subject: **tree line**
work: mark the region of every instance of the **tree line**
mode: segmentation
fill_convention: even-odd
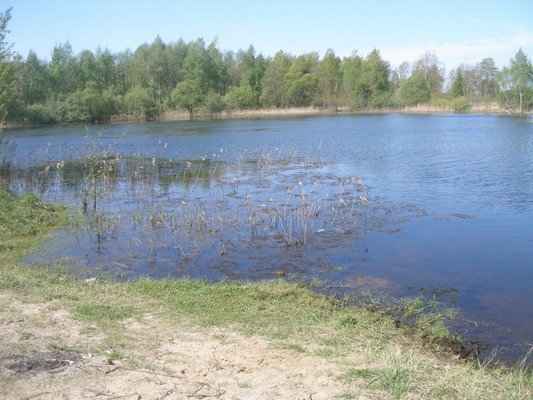
[[[295,56],[279,50],[272,58],[257,54],[253,46],[236,52],[219,50],[216,40],[206,43],[202,38],[187,43],[182,39],[166,44],[158,37],[151,43],[142,44],[134,52],[127,50],[113,54],[108,49],[84,50],[75,55],[68,41],[54,47],[49,61],[41,59],[32,50],[25,58],[18,54],[11,54],[6,40],[7,24],[11,16],[10,9],[0,15],[0,95],[9,121],[31,125],[76,122],[104,122],[116,117],[150,120],[174,110],[186,110],[192,120],[198,113],[215,116],[223,111],[269,108],[313,107],[354,110],[398,109],[419,104],[447,105],[458,112],[466,111],[470,103],[496,101],[509,113],[528,111],[533,107],[533,67],[527,55],[520,48],[508,66],[499,71],[492,58],[486,58],[473,66],[462,65],[446,74],[445,67],[434,53],[428,51],[418,60],[412,63],[405,62],[393,69],[377,49],[364,56],[356,52],[341,58],[330,48],[321,58],[316,51]]]

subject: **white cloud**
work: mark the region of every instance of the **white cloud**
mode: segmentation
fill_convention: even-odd
[[[463,63],[471,65],[481,61],[487,57],[493,58],[499,68],[508,64],[509,59],[515,55],[519,48],[522,48],[527,55],[531,58],[533,50],[533,32],[522,27],[513,26],[511,35],[505,37],[495,38],[489,38],[481,40],[471,41],[465,41],[454,43],[423,43],[414,45],[385,47],[381,49],[381,54],[384,59],[390,62],[392,66],[397,66],[405,61],[412,62],[418,60],[427,50],[435,53],[441,62],[445,64],[448,71]]]

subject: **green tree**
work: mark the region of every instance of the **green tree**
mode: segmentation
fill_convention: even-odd
[[[533,99],[533,67],[527,55],[520,48],[514,58],[510,58],[510,67],[504,67],[500,74],[498,79],[500,90],[500,94],[498,98],[501,105],[508,109],[509,112],[513,112],[517,107],[520,114],[523,113],[524,106],[528,106]]]
[[[398,90],[404,81],[405,82],[409,77],[411,68],[408,62],[404,61],[396,68],[391,72],[390,84],[390,88],[394,91]]]
[[[204,96],[210,90],[217,90],[217,82],[216,69],[203,39],[199,39],[189,45],[189,49],[183,63],[183,78],[191,83],[192,81],[198,86],[197,90]]]
[[[356,95],[357,86],[360,79],[361,79],[361,75],[363,59],[354,51],[350,56],[344,58],[341,64],[341,73],[342,77],[341,90],[344,96],[345,96],[349,99],[354,99]]]
[[[98,86],[103,90],[111,90],[115,91],[116,81],[116,59],[114,55],[107,49],[103,51],[99,48],[96,51],[95,56],[97,79]]]
[[[479,93],[479,86],[480,86],[478,73],[476,67],[472,67],[464,64],[461,64],[457,69],[453,70],[450,74],[450,82],[452,82],[452,86],[450,89],[453,98],[453,85],[458,77],[458,73],[461,72],[461,76],[462,84],[462,94],[458,94],[456,97],[464,96],[470,98]],[[457,84],[459,85],[459,81]]]
[[[291,66],[285,76],[285,89],[287,100],[287,105],[297,107],[305,107],[309,106],[316,95],[318,84],[318,78],[316,74],[318,67],[318,54],[315,52],[302,55],[296,58]]]
[[[48,68],[46,64],[37,58],[36,52],[30,51],[25,61],[23,62],[18,74],[18,91],[25,106],[28,106],[37,103],[44,103],[46,99],[46,86],[48,79]]]
[[[8,8],[4,13],[0,13],[0,130],[5,120],[7,112],[6,105],[10,87],[12,82],[9,82],[11,52],[11,46],[6,42],[6,37],[9,32],[7,26],[11,18],[11,14],[12,8]]]
[[[298,107],[306,107],[310,106],[316,94],[318,83],[318,76],[308,73],[302,75],[298,78],[292,82],[287,91],[288,98],[289,100],[289,104]]]
[[[150,89],[139,86],[136,86],[127,92],[124,97],[123,112],[135,118],[139,118],[144,120],[148,120],[154,117],[156,114],[157,105],[155,103],[153,95],[150,93]]]
[[[387,105],[389,92],[390,64],[382,59],[379,50],[374,49],[365,59],[362,65],[361,76],[362,87],[365,100],[365,106],[368,106],[380,108]]]
[[[197,81],[190,79],[178,83],[171,96],[174,103],[179,107],[184,109],[188,111],[190,119],[193,120],[194,113],[203,102],[205,95],[202,90],[202,85]]]
[[[364,59],[355,52],[351,56],[344,59],[341,65],[342,77],[342,91],[348,98],[350,104],[353,109],[363,109],[369,107],[375,107],[379,108],[388,105],[389,90],[390,86],[389,82],[390,68],[389,63],[382,60],[379,50],[375,49]]]
[[[207,113],[212,114],[216,117],[221,112],[225,110],[227,105],[224,97],[219,94],[214,92],[215,91],[210,91],[205,98],[205,109]]]
[[[419,71],[412,74],[407,80],[403,82],[399,89],[400,97],[400,105],[415,105],[421,103],[428,103],[431,97],[431,92],[427,81],[422,72]]]
[[[341,79],[340,68],[340,58],[336,56],[332,49],[328,49],[319,64],[319,90],[321,99],[323,104],[329,106],[337,106],[338,97]]]
[[[343,68],[344,78],[344,85],[349,95],[352,108],[357,109],[363,109],[368,107],[379,108],[388,105],[389,89],[389,82],[390,68],[389,63],[382,60],[379,50],[375,49],[363,59],[354,53],[351,58],[345,60]]]
[[[229,91],[231,103],[238,108],[247,109],[258,108],[260,104],[261,84],[267,65],[266,61],[260,53],[257,57],[254,48],[251,44],[246,51],[239,50],[236,55],[236,67],[233,72],[233,77],[234,87]]]
[[[227,95],[227,101],[230,109],[237,109],[244,110],[255,109],[259,107],[259,103],[258,94],[249,84],[244,83],[239,86],[235,86],[230,89]]]
[[[185,79],[184,72],[184,62],[187,55],[189,51],[190,45],[186,43],[183,39],[178,40],[178,41],[171,44],[166,47],[165,52],[167,59],[167,66],[169,71],[168,76],[167,86],[173,90],[179,82]]]
[[[133,86],[139,86],[149,89],[149,93],[153,94],[159,113],[164,108],[164,99],[170,96],[174,86],[169,86],[168,81],[172,73],[167,56],[168,55],[167,46],[158,35],[155,40],[150,44],[146,43],[138,47],[133,56],[130,73]]]
[[[216,47],[217,41],[215,38],[209,45],[207,49],[210,59],[211,73],[211,77],[210,77],[213,81],[213,87],[210,92],[222,96],[226,94],[229,84],[229,76],[227,66],[224,61],[224,54]]]
[[[268,65],[264,73],[261,85],[262,89],[260,99],[261,104],[265,107],[274,107],[279,108],[285,106],[288,102],[286,96],[284,83],[285,81],[285,76],[288,72],[292,64],[293,60],[291,56],[279,50],[275,55],[273,59]]]
[[[363,79],[362,74],[360,78],[357,82],[353,93],[353,97],[351,100],[351,105],[354,110],[359,110],[363,109],[369,105],[370,98],[372,94],[372,92],[368,82]]]
[[[78,105],[80,110],[83,110],[83,120],[93,122],[104,122],[109,120],[111,116],[115,115],[117,111],[113,97],[110,91],[102,91],[97,83],[93,81],[89,81],[83,91],[79,90],[72,95],[72,100]]]
[[[78,65],[69,42],[67,41],[66,43],[57,45],[53,48],[51,61],[49,65],[50,77],[48,88],[51,97],[59,99],[63,99],[65,98],[79,88],[79,80]]]
[[[260,54],[256,56],[254,46],[250,45],[247,51],[241,51],[237,52],[236,58],[238,66],[238,75],[240,78],[238,81],[240,85],[248,85],[259,96],[261,89],[261,81],[265,71],[266,65],[264,57]]]
[[[12,120],[20,120],[24,118],[25,110],[27,106],[27,100],[25,97],[25,92],[27,88],[27,84],[28,80],[24,79],[24,71],[23,71],[25,64],[21,57],[17,54],[11,58],[13,59],[9,62],[9,72],[4,81],[10,83],[7,87],[4,103],[5,103],[4,113]],[[2,129],[0,122],[0,130]]]
[[[451,90],[452,94],[452,98],[454,99],[458,97],[464,96],[464,80],[463,75],[461,69],[457,69],[457,73],[456,74],[455,79],[453,82]]]
[[[77,70],[78,76],[76,77],[77,85],[80,89],[86,88],[85,87],[88,82],[98,83],[99,79],[97,68],[97,62],[95,57],[92,51],[88,50],[84,50],[78,55],[77,60],[78,66]]]
[[[469,111],[471,107],[471,105],[469,104],[464,96],[461,96],[454,98],[451,103],[451,107],[452,107],[455,113],[465,113]]]
[[[426,80],[429,88],[432,95],[440,95],[443,87],[445,70],[444,65],[439,60],[434,52],[426,52],[422,57],[413,64],[413,73],[418,72],[422,74]]]
[[[496,80],[498,72],[495,62],[492,58],[485,58],[479,63],[475,66],[476,75],[478,82],[477,86],[478,90],[482,97],[489,95],[494,95],[496,92],[497,84],[497,80]]]
[[[130,50],[126,50],[115,55],[115,62],[114,69],[115,79],[114,90],[117,95],[124,95],[133,87],[132,76],[131,72],[133,63],[133,54]]]

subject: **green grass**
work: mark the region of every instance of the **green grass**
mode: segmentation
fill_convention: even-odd
[[[85,327],[82,334],[103,336],[100,346],[94,350],[111,359],[133,358],[138,346],[151,346],[150,341],[157,342],[156,329],[166,330],[179,325],[235,331],[245,336],[258,335],[267,339],[274,347],[285,350],[290,354],[303,354],[324,359],[337,366],[333,374],[345,387],[343,398],[357,398],[363,389],[364,398],[485,399],[530,399],[533,395],[533,373],[525,365],[486,367],[473,363],[461,364],[443,356],[436,357],[418,332],[425,331],[425,335],[442,335],[444,330],[431,331],[440,323],[440,317],[423,317],[427,311],[437,310],[436,315],[446,315],[436,304],[416,298],[399,302],[396,306],[406,314],[417,318],[417,330],[395,325],[393,320],[382,312],[375,297],[371,306],[344,306],[341,302],[313,292],[308,285],[287,282],[283,279],[255,283],[229,282],[212,283],[192,279],[170,280],[139,279],[128,283],[120,283],[99,280],[88,282],[50,268],[30,268],[15,261],[36,245],[36,239],[63,225],[66,218],[63,208],[45,205],[30,194],[17,198],[0,188],[0,203],[3,212],[0,218],[0,230],[2,250],[0,257],[0,294],[8,293],[22,302],[39,303],[49,302],[56,309],[64,309]],[[129,334],[127,325],[143,319],[145,315],[149,315],[154,337],[141,340]]]
[[[75,315],[84,320],[103,323],[108,322],[119,321],[133,316],[133,309],[131,306],[123,307],[112,307],[107,305],[85,303],[74,308]]]
[[[71,277],[58,275],[51,271],[31,269],[20,265],[6,271],[3,267],[0,279],[2,289],[9,286],[5,281],[17,276],[18,284],[10,290],[24,292],[26,301],[46,301],[50,299],[60,302],[56,307],[63,307],[71,312],[74,317],[88,325],[87,334],[101,333],[105,337],[99,349],[93,349],[111,359],[124,359],[137,344],[137,338],[129,336],[121,321],[138,318],[148,313],[165,328],[182,324],[227,329],[249,336],[259,335],[269,339],[273,346],[300,354],[314,355],[338,364],[337,378],[349,386],[362,387],[376,398],[390,398],[399,399],[411,396],[420,398],[509,399],[525,399],[533,393],[533,380],[531,372],[524,368],[506,368],[484,369],[472,364],[460,365],[454,364],[448,371],[430,354],[416,335],[395,327],[392,320],[378,312],[358,307],[341,307],[339,303],[314,293],[304,285],[288,283],[282,280],[249,284],[226,282],[215,284],[197,280],[140,280],[126,284],[98,281],[89,284]]]
[[[45,204],[37,197],[32,193],[27,193],[17,197],[5,188],[0,187],[0,263],[14,262],[19,259],[30,250],[35,248],[38,244],[36,237],[44,234],[55,228],[66,225],[68,219],[64,211],[64,207],[47,204]]]

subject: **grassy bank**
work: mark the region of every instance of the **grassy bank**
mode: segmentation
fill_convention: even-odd
[[[0,301],[3,310],[0,325],[6,327],[18,324],[13,330],[16,340],[1,334],[0,360],[60,349],[72,359],[78,354],[96,354],[107,360],[108,370],[88,373],[87,361],[77,361],[76,373],[83,374],[84,382],[101,382],[119,371],[159,374],[154,387],[160,390],[164,376],[175,382],[172,394],[180,384],[186,386],[188,370],[168,360],[166,364],[153,364],[149,355],[157,352],[159,361],[169,351],[161,353],[162,343],[168,343],[168,336],[183,332],[203,336],[202,342],[214,341],[213,355],[218,362],[205,372],[201,381],[206,392],[195,391],[192,385],[185,397],[160,396],[156,398],[273,398],[266,395],[250,395],[255,382],[252,373],[233,387],[229,381],[243,375],[242,367],[215,384],[214,371],[231,370],[217,351],[217,345],[226,346],[231,339],[236,341],[236,352],[250,352],[245,358],[251,359],[260,348],[248,348],[246,343],[253,340],[268,349],[263,358],[268,360],[269,354],[276,354],[273,364],[285,365],[286,360],[305,359],[306,372],[315,376],[316,391],[307,393],[305,398],[338,398],[511,399],[530,399],[533,395],[533,376],[523,365],[486,367],[475,362],[466,363],[443,351],[437,343],[420,337],[438,332],[429,330],[422,334],[395,322],[378,308],[345,307],[339,302],[312,292],[307,286],[278,280],[258,283],[226,282],[212,284],[197,280],[156,280],[142,279],[124,284],[100,281],[86,281],[45,268],[34,269],[18,264],[17,260],[51,230],[66,223],[64,209],[44,204],[30,194],[17,198],[0,188],[0,204],[2,211],[0,222]],[[20,372],[1,378],[0,391],[5,397],[29,380],[32,386],[39,375]],[[78,376],[73,371],[63,389],[63,398],[73,398]],[[262,382],[278,389],[291,383],[288,372],[280,369],[278,382]],[[111,395],[110,388],[85,385],[86,393]],[[45,378],[60,386],[61,376],[52,374]],[[66,323],[54,330],[59,314]],[[199,362],[204,353],[199,350],[193,355]],[[40,311],[31,315],[26,310],[33,307]],[[41,393],[60,393],[40,388]],[[137,394],[152,399],[139,389]],[[45,335],[45,327],[54,333]],[[265,371],[257,366],[257,374]],[[182,346],[183,340],[173,346]],[[35,342],[27,338],[35,336]]]

